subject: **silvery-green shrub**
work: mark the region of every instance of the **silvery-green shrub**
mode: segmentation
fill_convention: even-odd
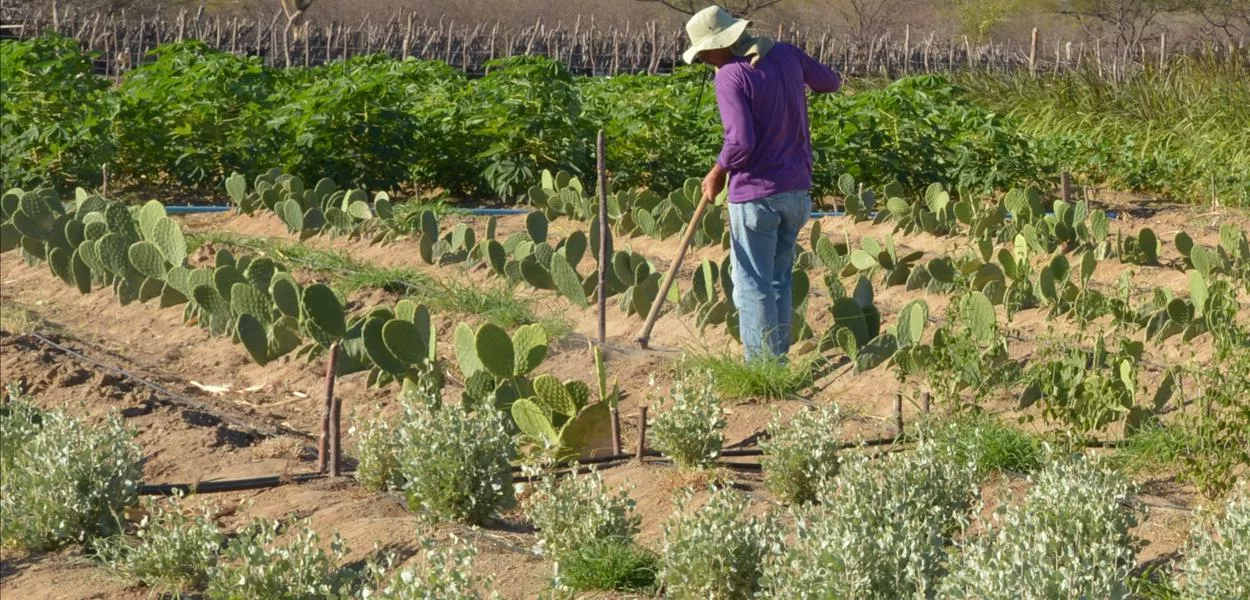
[[[1242,482],[1233,492],[1222,514],[1213,514],[1199,520],[1195,525],[1190,543],[1185,552],[1185,597],[1197,600],[1211,600],[1237,598],[1250,598],[1250,483]]]
[[[4,438],[3,472],[0,476],[0,520],[3,524],[3,542],[35,550],[43,550],[111,534],[119,530],[123,508],[135,503],[141,475],[142,450],[134,443],[132,435],[114,415],[98,425],[91,425],[70,416],[62,410],[43,411],[27,406],[16,398],[0,408],[0,437]]]
[[[525,512],[538,530],[540,552],[558,557],[562,554],[605,539],[615,539],[627,544],[639,530],[641,517],[634,512],[634,502],[623,489],[611,495],[605,488],[600,474],[594,471],[584,475],[573,473],[558,479],[550,473],[536,483],[532,494],[525,500]]]
[[[703,468],[712,465],[720,455],[724,442],[725,414],[714,389],[715,384],[710,374],[700,374],[692,377],[682,378],[675,381],[670,392],[673,403],[668,409],[660,412],[652,424],[652,445],[682,469]]]
[[[146,513],[136,529],[133,539],[118,535],[99,542],[97,546],[98,553],[111,569],[127,579],[162,593],[176,593],[193,591],[206,582],[209,572],[216,564],[219,554],[224,548],[225,536],[214,523],[208,506],[197,512],[185,511],[180,498],[174,497],[166,505],[150,499],[146,504]]]
[[[395,430],[385,418],[376,416],[360,422],[348,431],[355,437],[356,443],[355,455],[358,461],[354,476],[363,488],[374,491],[385,490],[400,486],[398,463],[396,455]]]
[[[511,462],[516,452],[515,443],[509,434],[503,413],[491,406],[480,406],[473,410],[461,405],[445,404],[439,407],[431,403],[426,406],[408,404],[396,429],[396,460],[410,508],[428,510],[433,516],[479,524],[503,509],[513,505],[514,493],[511,477]]]
[[[675,514],[664,524],[661,579],[665,585],[666,597],[677,600],[734,600],[751,598],[759,588],[762,566],[768,557],[779,552],[781,544],[780,531],[773,515],[747,516],[749,502],[743,495],[729,488],[712,489],[706,504],[696,510],[689,506],[693,497],[690,493],[678,498]]]
[[[354,590],[358,582],[357,573],[343,566],[342,562],[348,551],[341,539],[336,535],[328,553],[321,547],[319,535],[304,521],[299,521],[286,532],[278,521],[255,520],[230,540],[216,565],[210,569],[204,597],[210,600],[299,600],[342,597]]]
[[[815,499],[817,485],[835,477],[838,471],[839,461],[837,454],[840,444],[839,434],[841,418],[835,406],[826,406],[811,410],[800,411],[784,424],[778,414],[768,426],[769,437],[759,444],[764,453],[762,460],[765,486],[772,492],[787,502],[794,503],[810,502]]]
[[[845,460],[837,477],[820,483],[817,494],[819,505],[793,508],[797,532],[783,554],[769,562],[765,584],[772,597],[794,599],[851,598],[864,599],[931,598],[945,569],[946,557],[954,535],[963,529],[978,492],[975,459],[956,456],[935,442],[924,442],[912,451],[873,461],[861,455]]]
[[[1079,457],[1054,459],[1033,477],[1033,484],[1020,502],[1004,502],[984,524],[986,533],[966,544],[941,590],[944,598],[1023,600],[1050,600],[1058,598],[1122,599],[1129,597],[1127,583],[1134,565],[1135,549],[1129,530],[1137,522],[1133,512],[1122,504],[1131,494],[1131,484],[1121,475],[1091,458]]]
[[[473,566],[476,548],[453,538],[449,545],[440,545],[429,539],[422,542],[425,549],[424,562],[420,567],[408,567],[398,572],[387,583],[372,590],[364,590],[361,596],[364,600],[480,600],[488,597],[481,595],[480,590],[493,588],[493,578],[475,576]],[[497,592],[488,598],[498,598]]]

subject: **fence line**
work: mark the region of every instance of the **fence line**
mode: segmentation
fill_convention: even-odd
[[[397,13],[380,20],[368,15],[357,25],[288,20],[283,13],[254,17],[205,17],[202,7],[193,13],[181,10],[175,18],[149,15],[84,13],[54,9],[48,12],[0,11],[0,37],[30,38],[50,29],[74,38],[85,48],[98,53],[97,71],[114,77],[150,59],[146,52],[163,44],[195,38],[221,51],[262,57],[266,65],[278,67],[313,66],[366,54],[383,53],[398,58],[438,59],[472,74],[482,74],[488,60],[515,55],[544,55],[565,63],[577,74],[669,73],[678,64],[686,43],[683,30],[653,23],[602,26],[591,19],[551,24],[539,19],[532,25],[516,28],[497,22],[462,23],[439,17],[436,22],[412,12]],[[920,34],[907,27],[902,37],[886,35],[866,40],[842,38],[829,31],[789,26],[768,33],[802,48],[810,55],[852,76],[958,72],[1040,73],[1090,69],[1112,80],[1147,66],[1164,66],[1177,53],[1200,53],[1220,60],[1244,52],[1245,42],[1208,41],[1172,44],[1163,36],[1154,44],[1132,48],[1047,39],[1037,30],[1021,43],[977,42],[966,37],[938,39],[935,33]]]

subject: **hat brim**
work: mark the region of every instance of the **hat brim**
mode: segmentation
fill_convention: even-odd
[[[704,51],[731,47],[739,40],[751,22],[745,19],[739,19],[733,25],[718,33],[703,39],[699,43],[692,46],[683,53],[683,59],[687,64],[691,64],[700,52]]]

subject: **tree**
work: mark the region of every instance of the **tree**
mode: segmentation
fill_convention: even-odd
[[[838,11],[847,24],[850,34],[855,40],[862,41],[873,39],[885,34],[890,28],[896,24],[896,17],[903,12],[902,9],[907,0],[844,0]]]
[[[1199,0],[1198,10],[1211,27],[1222,32],[1230,38],[1241,38],[1250,35],[1250,0]]]
[[[732,14],[739,17],[748,17],[754,13],[780,3],[785,0],[724,0],[710,3],[706,0],[636,0],[647,3],[659,3],[670,9],[689,15],[693,14],[712,4],[717,4]]]
[[[1006,22],[1022,8],[1022,0],[943,0],[940,7],[959,24],[960,33],[968,35],[979,41],[986,39],[993,27]]]
[[[1086,32],[1094,37],[1109,37],[1117,47],[1135,47],[1146,39],[1160,18],[1166,14],[1184,9],[1189,2],[1185,0],[1059,0],[1056,13],[1076,18]]]

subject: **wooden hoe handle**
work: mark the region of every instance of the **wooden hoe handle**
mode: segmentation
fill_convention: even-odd
[[[661,283],[658,294],[651,307],[640,334],[636,339],[637,343],[644,349],[648,348],[650,335],[676,275],[697,230],[697,225],[702,215],[712,200],[711,196],[704,195],[695,209],[684,235],[677,255]]]

